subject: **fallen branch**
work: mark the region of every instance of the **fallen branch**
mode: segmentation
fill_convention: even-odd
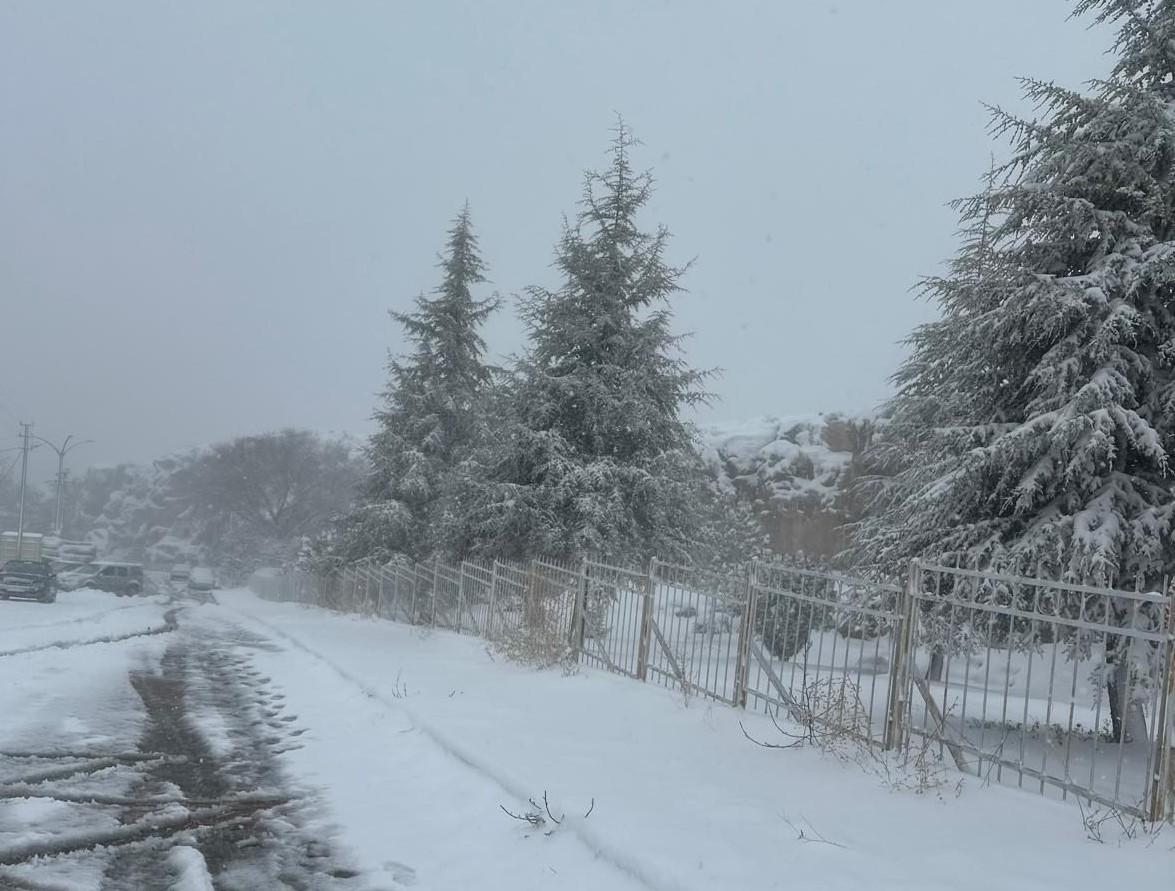
[[[840,848],[846,848],[846,846],[838,842],[830,840],[817,831],[811,823],[801,813],[800,817],[807,825],[807,831],[799,827],[785,814],[781,814],[782,819],[791,829],[797,833],[797,840],[807,843],[815,843],[826,844]]]
[[[499,808],[510,817],[521,822],[524,822],[536,829],[540,829],[547,825],[548,821],[556,826],[561,825],[566,818],[565,812],[556,817],[551,810],[547,793],[544,789],[541,806],[533,798],[527,799],[531,809],[522,813],[516,813],[499,804]],[[595,801],[593,797],[587,810],[581,819],[586,819],[594,811]],[[552,834],[554,829],[545,830],[546,835]]]

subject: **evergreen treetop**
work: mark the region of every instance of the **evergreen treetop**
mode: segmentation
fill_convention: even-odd
[[[680,353],[680,337],[672,332],[669,302],[680,290],[681,271],[666,262],[667,230],[643,231],[637,219],[652,195],[652,175],[632,171],[629,155],[635,141],[622,121],[618,124],[607,170],[587,173],[576,221],[565,221],[555,260],[563,280],[559,289],[530,288],[520,303],[529,338],[529,351],[520,361],[512,390],[509,432],[490,469],[487,492],[475,519],[481,550],[508,556],[565,555],[590,552],[637,556],[680,554],[695,518],[690,512],[700,481],[700,464],[692,448],[692,428],[679,416],[682,408],[705,398],[698,388],[705,375],[689,367]]]
[[[1042,119],[1025,121],[995,110],[995,129],[1013,136],[1015,151],[978,198],[963,203],[964,243],[948,275],[925,282],[926,293],[942,308],[942,319],[919,328],[910,339],[912,353],[894,378],[898,388],[887,409],[888,423],[872,458],[886,473],[874,478],[871,514],[858,531],[857,559],[888,566],[914,555],[1060,575],[1087,583],[1153,583],[1175,563],[1170,537],[1172,499],[1168,457],[1172,444],[1175,378],[1175,105],[1175,4],[1116,0],[1086,0],[1078,11],[1100,10],[1099,19],[1119,22],[1118,62],[1110,79],[1094,84],[1087,96],[1039,81],[1025,81],[1026,94],[1040,105]]]
[[[414,348],[405,360],[390,359],[388,383],[375,416],[378,427],[366,450],[372,470],[363,488],[361,513],[352,523],[351,537],[361,541],[364,552],[399,552],[421,559],[435,548],[433,529],[446,488],[445,481],[473,446],[477,431],[479,401],[492,376],[483,359],[486,347],[478,329],[500,304],[496,298],[475,299],[471,288],[486,281],[467,203],[450,228],[446,251],[438,260],[443,278],[430,297],[417,296],[413,313],[390,313]]]

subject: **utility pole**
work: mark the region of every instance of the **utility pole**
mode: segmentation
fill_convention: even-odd
[[[82,440],[71,443],[75,436],[70,433],[59,447],[50,441],[38,436],[32,437],[47,445],[57,453],[59,459],[56,480],[56,500],[54,526],[54,533],[59,537],[62,533],[62,505],[63,491],[66,475],[64,464],[66,454],[77,446],[94,442],[91,440]]]
[[[27,484],[28,457],[30,449],[31,423],[19,422],[22,429],[22,459],[20,496],[17,535],[16,555],[19,560],[22,552],[24,519]]]

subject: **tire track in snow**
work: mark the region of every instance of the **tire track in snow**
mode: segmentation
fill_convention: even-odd
[[[326,656],[280,628],[256,616],[233,607],[223,607],[265,629],[311,657],[360,691],[363,695],[387,708],[404,714],[413,726],[447,754],[485,780],[489,781],[520,803],[526,802],[534,795],[524,784],[500,770],[471,750],[427,722],[401,700],[384,696],[361,679]],[[687,891],[681,884],[668,880],[628,851],[616,847],[596,832],[581,818],[568,813],[560,827],[569,831],[599,859],[652,891]]]
[[[17,627],[22,631],[33,629],[39,629],[85,623],[113,613],[142,606],[142,602],[137,602],[111,607],[81,616],[71,618],[31,624],[23,624]]]
[[[0,651],[0,658],[10,657],[54,649],[68,649],[105,643],[115,643],[139,637],[151,636],[174,632],[178,627],[176,617],[179,607],[167,611],[163,618],[164,624],[160,626],[93,638],[70,641],[57,641],[4,651]]]

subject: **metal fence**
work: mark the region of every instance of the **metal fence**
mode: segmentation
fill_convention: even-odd
[[[934,748],[961,770],[987,781],[1033,789],[1041,794],[1098,801],[1144,819],[1175,818],[1175,674],[1175,614],[1170,593],[1120,591],[913,562],[905,579],[881,582],[779,563],[758,563],[717,573],[654,561],[643,567],[622,567],[594,558],[567,562],[355,563],[327,577],[291,571],[253,581],[260,594],[500,640],[535,632],[566,647],[567,658],[720,702],[792,718],[884,749]]]

